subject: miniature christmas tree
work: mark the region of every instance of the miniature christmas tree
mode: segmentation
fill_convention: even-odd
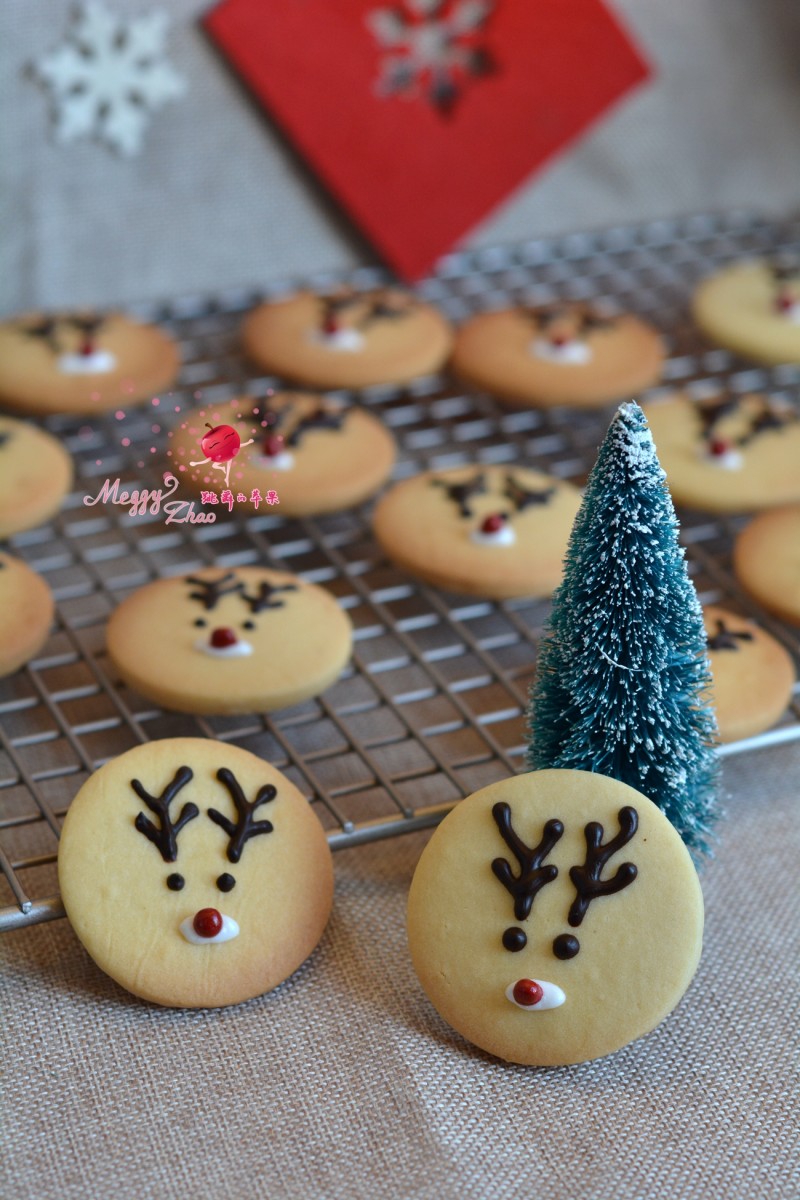
[[[632,786],[658,804],[692,850],[706,851],[716,792],[716,720],[704,694],[710,682],[702,613],[678,540],[678,523],[646,420],[637,403],[621,405],[599,452],[568,546],[563,581],[556,593],[531,695],[529,765],[534,769],[554,767],[582,769],[611,776]]]

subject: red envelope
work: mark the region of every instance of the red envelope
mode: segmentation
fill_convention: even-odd
[[[203,20],[210,35],[354,222],[402,277],[411,280],[426,273],[435,261],[628,91],[648,77],[648,65],[600,0],[361,0],[222,0]]]

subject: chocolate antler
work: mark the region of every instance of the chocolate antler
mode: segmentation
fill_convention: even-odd
[[[169,806],[178,793],[193,777],[193,771],[187,766],[182,766],[177,771],[171,783],[167,785],[158,797],[152,796],[138,779],[131,780],[131,786],[137,795],[160,820],[160,826],[156,827],[145,814],[140,812],[135,819],[135,828],[156,846],[165,862],[174,862],[178,856],[177,836],[187,823],[199,815],[199,809],[193,802],[184,804],[177,822],[172,822],[169,812]]]
[[[320,406],[310,414],[300,419],[286,440],[286,444],[291,447],[296,447],[306,433],[316,429],[340,430],[345,414],[344,412],[326,410]]]
[[[504,496],[509,499],[517,511],[523,511],[530,506],[547,504],[557,489],[553,486],[542,490],[528,490],[513,477],[509,472],[505,478]]]
[[[470,518],[473,514],[468,502],[472,496],[485,494],[487,489],[485,476],[484,472],[478,472],[472,479],[462,483],[449,483],[443,480],[435,479],[431,481],[432,485],[441,487],[445,490],[449,499],[458,505],[460,516]]]
[[[57,355],[60,351],[57,336],[57,319],[51,316],[43,316],[36,324],[21,325],[20,329],[23,334],[30,337],[41,338],[51,351]]]
[[[266,581],[262,581],[259,585],[257,593],[253,596],[242,590],[241,597],[248,605],[251,613],[255,614],[265,609],[284,607],[285,602],[283,599],[273,599],[275,593],[297,590],[297,584],[273,585]]]
[[[718,618],[716,621],[717,629],[716,633],[708,637],[707,644],[709,650],[738,650],[736,639],[744,641],[753,641],[753,634],[748,631],[734,631],[727,628],[724,619]]]
[[[606,843],[602,844],[603,826],[598,822],[589,822],[584,831],[587,847],[586,859],[582,865],[570,867],[569,875],[576,889],[576,897],[569,910],[568,923],[573,927],[579,927],[591,902],[598,897],[615,893],[629,886],[637,877],[639,869],[632,863],[623,863],[612,878],[605,880],[599,878],[609,859],[633,838],[638,827],[638,814],[634,808],[627,806],[621,809],[618,815],[620,830],[618,834]]]
[[[185,582],[193,585],[201,590],[189,593],[189,598],[200,601],[207,611],[213,610],[224,595],[243,591],[243,585],[242,581],[237,581],[234,572],[228,572],[216,580],[204,579],[192,576],[186,578]]]
[[[252,804],[247,802],[241,787],[232,772],[226,768],[220,768],[216,774],[217,779],[224,784],[231,796],[237,813],[237,821],[233,822],[215,809],[208,809],[208,816],[227,833],[230,839],[226,855],[231,863],[239,862],[245,843],[252,837],[273,832],[273,825],[269,820],[255,821],[252,816],[258,807],[273,800],[277,794],[276,788],[270,784],[260,787]]]
[[[542,839],[537,847],[529,847],[520,839],[511,826],[511,810],[507,803],[497,802],[492,809],[492,815],[503,839],[518,861],[520,869],[518,876],[513,875],[511,866],[506,859],[496,858],[491,865],[494,874],[514,899],[514,913],[517,920],[523,920],[528,917],[535,897],[539,890],[558,876],[558,869],[554,864],[541,865],[563,834],[564,828],[563,823],[553,818],[545,824]]]
[[[86,336],[92,336],[100,329],[106,320],[105,316],[96,314],[78,314],[67,317],[68,322]]]
[[[785,282],[800,275],[800,263],[795,259],[776,259],[771,262],[770,267],[774,280],[779,283]]]

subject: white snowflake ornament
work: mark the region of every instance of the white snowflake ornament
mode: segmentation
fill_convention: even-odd
[[[75,21],[61,46],[34,64],[35,74],[49,87],[54,107],[56,139],[63,144],[85,137],[95,136],[122,155],[135,156],[141,148],[143,135],[152,113],[165,103],[184,94],[187,85],[166,58],[167,14],[159,10],[137,17],[125,18],[110,11],[101,3],[92,0],[80,8]]]

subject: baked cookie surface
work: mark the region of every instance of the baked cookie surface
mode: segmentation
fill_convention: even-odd
[[[172,437],[172,455],[183,482],[197,491],[227,487],[249,500],[255,490],[263,496],[270,490],[277,492],[282,516],[318,515],[357,505],[371,495],[387,479],[395,459],[395,440],[378,419],[365,409],[344,407],[317,395],[285,392],[257,401],[243,397],[213,409],[215,428],[233,428],[241,443],[225,483],[227,459],[217,463],[204,460],[209,432],[205,419],[191,413]]]
[[[273,989],[307,958],[322,935],[331,908],[333,885],[331,854],[322,828],[303,794],[280,772],[248,751],[212,740],[179,737],[138,746],[107,763],[87,779],[68,809],[59,846],[58,869],[62,899],[75,933],[98,966],[131,993],[167,1006],[200,1007],[234,1004]]]
[[[202,714],[247,713],[289,707],[322,692],[337,679],[350,656],[352,633],[350,621],[329,592],[292,575],[259,567],[241,567],[229,570],[209,567],[184,577],[156,580],[133,593],[114,610],[107,626],[107,648],[114,667],[127,685],[166,708]]]
[[[242,329],[242,344],[248,357],[272,374],[312,388],[359,388],[380,384],[401,384],[440,369],[449,354],[453,336],[448,321],[432,306],[399,289],[383,288],[361,293],[344,290],[329,295],[301,292],[285,300],[261,304],[248,315]]]
[[[753,736],[769,728],[780,718],[790,700],[796,679],[792,657],[777,640],[752,622],[718,606],[707,606],[703,609],[712,679],[712,700],[717,719],[720,741],[727,742]]]
[[[411,574],[434,585],[457,592],[499,599],[526,595],[549,596],[561,580],[563,555],[580,502],[580,492],[570,484],[529,468],[489,465],[480,465],[428,472],[395,485],[378,501],[373,520],[374,533],[389,558]]]
[[[710,512],[740,512],[761,509],[800,500],[800,408],[764,395],[727,396],[699,402],[679,393],[643,405],[671,493],[677,503]]]
[[[703,903],[698,877],[680,837],[657,807],[632,788],[601,775],[548,769],[500,781],[462,800],[436,830],[421,857],[411,884],[408,906],[408,935],[413,964],[423,988],[441,1016],[469,1041],[500,1058],[522,1064],[546,1066],[583,1062],[609,1054],[653,1029],[679,1002],[694,975],[702,945]]]
[[[701,282],[693,296],[692,309],[695,321],[709,340],[747,358],[769,365],[800,362],[800,264],[786,266],[767,258],[734,263]]]
[[[749,523],[738,537],[734,546],[733,562],[736,575],[743,586],[765,609],[796,625],[800,625],[800,505],[791,505],[761,513]]]
[[[29,423],[0,415],[0,538],[41,525],[57,512],[72,483],[73,469],[71,458],[58,439]]]
[[[121,314],[98,315],[82,313],[64,314],[31,314],[0,324],[0,403],[17,411],[35,414],[88,414],[146,401],[173,383],[181,366],[176,344],[158,327],[137,322]]]
[[[45,580],[23,562],[5,553],[0,553],[0,671],[0,677],[11,674],[37,654],[47,639],[54,615],[54,603],[51,591]]]
[[[511,407],[550,407],[562,405],[586,408],[600,407],[631,396],[659,380],[664,358],[664,347],[659,333],[640,318],[630,315],[603,317],[584,304],[566,304],[545,308],[520,307],[481,314],[470,319],[458,330],[451,363],[454,374],[474,387],[487,391]]]

